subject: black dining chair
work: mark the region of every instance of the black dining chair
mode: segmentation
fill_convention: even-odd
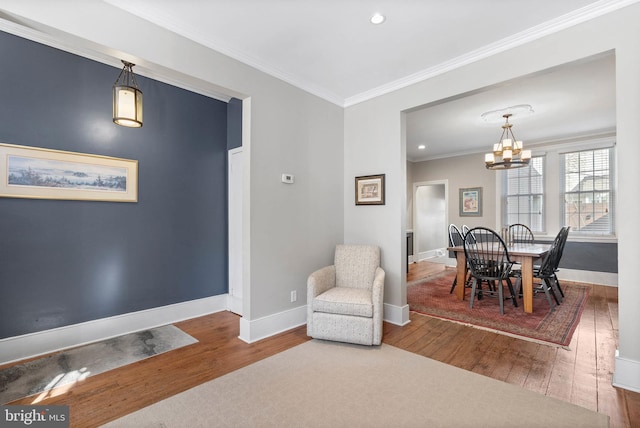
[[[534,243],[534,235],[530,228],[526,225],[519,223],[509,225],[508,230],[509,235],[511,242],[516,243]]]
[[[464,242],[463,235],[458,227],[454,224],[450,224],[448,229],[449,239],[449,246],[452,247],[458,246],[462,246]],[[450,291],[450,295],[454,291],[457,284],[457,274],[454,278]],[[468,267],[467,270],[468,272]]]
[[[557,261],[556,266],[554,272],[554,277],[555,283],[559,292],[563,298],[565,297],[559,281],[557,277],[557,273],[559,270],[559,264],[563,254],[564,249],[568,236],[570,230],[570,226],[566,226],[561,229],[562,237],[561,237],[559,253],[557,257]]]
[[[508,238],[511,244],[523,244],[521,243],[534,244],[534,236],[532,231],[527,225],[519,223],[509,225],[508,230]],[[514,267],[512,270],[512,276],[516,277],[521,274],[520,271],[520,262],[514,262]]]
[[[535,282],[536,278],[541,282],[534,284],[534,295],[543,291],[551,310],[555,309],[551,296],[555,300],[555,304],[559,305],[562,301],[563,294],[559,290],[555,272],[558,266],[561,255],[562,245],[562,241],[565,236],[565,228],[562,228],[554,240],[548,252],[539,266],[534,267],[533,277]],[[518,297],[520,294],[522,277],[517,275],[515,290]]]
[[[509,276],[513,263],[510,259],[505,242],[495,231],[482,227],[477,227],[470,230],[464,237],[464,249],[468,267],[472,278],[470,306],[472,309],[476,295],[499,297],[500,313],[504,315],[504,283],[506,282],[510,295],[505,298],[511,299],[514,306],[518,306],[515,292]],[[486,282],[490,285],[487,290],[482,290],[482,282]]]

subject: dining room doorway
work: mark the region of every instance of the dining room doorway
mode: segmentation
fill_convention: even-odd
[[[413,187],[414,211],[413,221],[414,231],[414,254],[413,261],[416,262],[423,260],[435,259],[444,256],[448,242],[447,237],[447,220],[448,216],[447,209],[447,180],[442,181],[435,181],[414,183]]]

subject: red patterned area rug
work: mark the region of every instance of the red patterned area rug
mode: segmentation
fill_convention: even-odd
[[[439,275],[407,284],[407,300],[411,311],[480,328],[486,329],[520,338],[558,346],[568,346],[582,314],[588,295],[588,287],[572,283],[563,283],[564,301],[551,312],[543,293],[535,296],[533,313],[529,314],[524,313],[522,299],[518,300],[518,308],[514,307],[510,300],[506,300],[504,306],[504,315],[500,315],[498,298],[489,297],[474,301],[474,307],[470,310],[469,305],[470,289],[467,290],[464,301],[459,301],[454,293],[450,294],[451,285],[456,272],[448,271]]]

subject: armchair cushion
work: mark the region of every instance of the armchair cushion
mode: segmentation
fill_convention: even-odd
[[[312,304],[314,312],[359,316],[371,318],[373,314],[372,294],[370,290],[360,288],[340,287],[336,287],[328,290],[314,299]]]

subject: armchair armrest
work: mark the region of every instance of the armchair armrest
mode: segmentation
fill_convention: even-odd
[[[372,289],[372,298],[374,310],[374,317],[376,317],[376,310],[380,310],[379,316],[382,317],[382,311],[384,296],[384,290],[385,272],[382,268],[378,267],[375,274]]]
[[[307,333],[309,336],[313,336],[313,299],[329,289],[335,287],[336,282],[335,277],[335,265],[327,266],[316,271],[309,275],[307,282]]]
[[[373,318],[373,345],[380,345],[382,338],[384,299],[384,291],[385,271],[379,267],[376,270],[372,287]]]
[[[307,282],[307,301],[309,306],[314,298],[331,288],[335,287],[335,265],[327,266],[316,271],[309,275]]]

